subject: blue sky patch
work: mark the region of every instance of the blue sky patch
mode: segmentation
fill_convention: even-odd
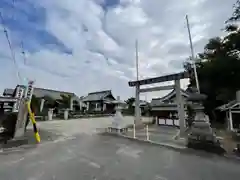
[[[44,27],[45,27],[46,17],[46,13],[44,8],[34,3],[34,0],[0,0],[0,10],[2,14],[4,21],[4,25],[9,31],[13,45],[14,46],[20,46],[21,42],[24,42],[24,47],[27,51],[34,52],[38,51],[42,48],[55,49],[65,53],[72,54],[72,51],[68,48],[60,41],[54,36],[47,32]]]
[[[113,8],[119,5],[120,4],[120,0],[102,0],[104,1],[100,3],[101,7],[106,11],[111,8]]]

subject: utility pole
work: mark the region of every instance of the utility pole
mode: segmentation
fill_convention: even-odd
[[[194,53],[192,41],[191,33],[189,24],[188,15],[186,15],[186,19],[188,32],[190,45],[191,53],[191,58],[193,65],[194,73],[196,84],[197,89],[200,94],[200,90],[198,78],[196,67],[196,63]]]
[[[135,43],[136,59],[136,76],[138,82],[139,79],[139,73],[138,60],[138,40],[136,40]]]
[[[135,100],[135,119],[134,124],[138,124],[140,121],[141,117],[140,106],[139,108],[140,102],[140,85],[138,84],[136,85]],[[136,58],[135,56],[136,60],[136,78],[138,82],[139,79],[139,74],[138,59],[138,40],[135,41],[135,42]]]

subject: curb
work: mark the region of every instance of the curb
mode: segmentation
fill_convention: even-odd
[[[133,141],[135,141],[146,144],[150,144],[163,147],[174,150],[177,151],[175,150],[179,151],[186,152],[186,150],[191,150],[186,147],[168,144],[166,143],[160,143],[149,140],[147,140],[136,138],[130,137],[125,135],[121,135],[114,133],[105,132],[103,133],[101,134],[104,135],[113,136],[115,137],[127,139]]]
[[[224,154],[222,155],[211,153],[204,151],[193,149],[182,146],[174,145],[166,143],[161,143],[155,142],[153,141],[130,137],[125,135],[115,133],[105,132],[101,134],[103,135],[112,136],[120,138],[129,139],[127,140],[135,141],[140,143],[149,144],[162,147],[176,151],[183,153],[189,153],[197,155],[203,154],[202,153],[211,155],[215,157],[219,157],[224,159],[227,160],[233,161],[239,163],[240,163],[240,157],[234,155]]]

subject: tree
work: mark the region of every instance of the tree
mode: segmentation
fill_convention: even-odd
[[[60,104],[61,108],[70,108],[70,106],[71,96],[69,95],[61,94],[60,97],[61,95],[61,99],[58,101],[62,104],[61,105]]]
[[[43,109],[47,108],[45,109],[54,108],[56,107],[56,102],[52,97],[48,96],[44,96],[43,99],[45,100],[44,104],[44,108]]]
[[[135,98],[133,97],[128,98],[125,102],[127,103],[125,104],[128,104],[130,106],[132,106],[135,101]]]
[[[134,97],[130,97],[132,98],[129,98],[125,101],[127,105],[127,109],[128,113],[133,114],[134,112],[134,108],[133,103],[135,102],[135,98]]]
[[[240,2],[238,1],[234,6],[234,10],[233,15],[226,23],[227,25],[225,30],[229,32],[224,38],[217,37],[211,38],[205,46],[204,51],[199,54],[199,59],[196,65],[197,69],[201,93],[206,94],[207,98],[204,103],[205,109],[211,120],[215,117],[214,111],[216,107],[221,105],[227,103],[235,98],[236,91],[240,89],[240,83],[236,83],[240,80],[240,60],[239,56],[240,50],[240,32],[238,27],[235,22],[240,19]],[[193,75],[193,69],[190,63],[187,61],[184,65],[185,70],[186,70],[191,74],[190,79],[190,86],[195,86],[195,78]]]
[[[227,23],[231,22],[235,22],[239,20],[240,18],[240,1],[238,0],[237,0],[235,4],[233,6],[233,11],[232,16],[225,22]]]
[[[32,95],[31,104],[31,109],[35,114],[39,112],[40,107],[41,99],[37,97],[34,95]]]

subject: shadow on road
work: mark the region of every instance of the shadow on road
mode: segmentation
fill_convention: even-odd
[[[14,139],[9,141],[5,144],[0,144],[0,149],[4,150],[3,151],[8,149],[20,147],[36,147],[34,146],[38,144],[37,143],[33,131],[29,129],[30,130],[27,130],[24,137],[20,139]],[[40,133],[41,140],[40,144],[49,141],[53,141],[59,138],[61,136],[57,134],[43,129],[42,129],[40,130],[39,131],[39,135]]]

